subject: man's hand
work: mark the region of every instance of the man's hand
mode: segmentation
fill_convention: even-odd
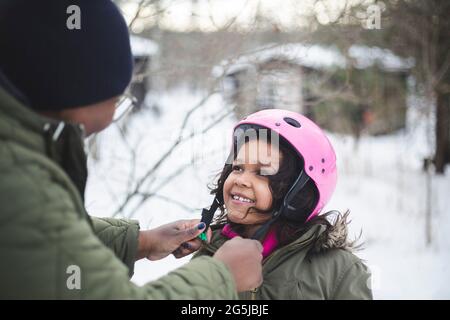
[[[254,240],[244,239],[240,237],[234,237],[234,238],[224,243],[224,245],[217,250],[213,257],[223,262],[228,267],[234,278],[237,292],[252,290],[260,286],[263,280],[262,273],[262,252],[263,248],[260,242]]]
[[[157,228],[149,230],[141,231],[139,235],[139,244],[137,260],[144,258],[151,260],[159,260],[173,253],[176,258],[180,258],[190,254],[198,250],[201,245],[201,240],[196,237],[202,233],[205,227],[204,223],[201,223],[197,218],[192,220],[182,220],[163,225]],[[211,230],[209,229],[207,233],[208,242],[211,237]]]

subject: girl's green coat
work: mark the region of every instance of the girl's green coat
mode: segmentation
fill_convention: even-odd
[[[370,274],[368,269],[360,259],[353,254],[346,240],[347,231],[345,222],[340,222],[328,231],[325,225],[314,225],[298,239],[290,244],[276,250],[263,261],[263,284],[253,291],[241,293],[240,299],[373,299],[370,287]],[[223,226],[217,225],[213,227],[213,234],[210,244],[205,244],[195,257],[211,255],[229,239],[220,233]]]

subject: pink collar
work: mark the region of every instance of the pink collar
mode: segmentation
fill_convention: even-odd
[[[271,229],[266,236],[262,243],[263,247],[263,253],[262,251],[263,258],[265,258],[271,254],[274,250],[276,247],[278,243],[276,236],[275,230]],[[221,234],[225,236],[230,239],[235,238],[233,237],[239,236],[236,232],[232,230],[230,225],[226,224],[223,228]]]

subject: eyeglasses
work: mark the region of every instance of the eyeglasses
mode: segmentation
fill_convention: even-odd
[[[114,112],[113,122],[117,122],[130,112],[135,105],[136,107],[137,101],[135,97],[128,93],[124,93],[119,99],[120,100],[116,103],[115,114]]]

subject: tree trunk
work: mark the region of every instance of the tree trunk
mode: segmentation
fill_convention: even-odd
[[[448,12],[450,6],[448,2],[442,0],[437,2],[439,8],[445,10],[440,12],[439,16],[434,18],[434,25],[437,29],[437,35],[436,74],[436,78],[435,90],[437,107],[436,114],[436,145],[435,162],[436,172],[440,174],[444,173],[446,164],[450,163],[450,73],[449,56],[450,42],[448,37],[450,30],[450,24],[447,17],[444,12]]]
[[[441,174],[444,173],[445,167],[446,164],[450,163],[450,93],[445,92],[441,92],[440,93],[438,89],[436,93],[437,98],[436,123],[436,149],[434,163],[435,161],[436,172]]]

